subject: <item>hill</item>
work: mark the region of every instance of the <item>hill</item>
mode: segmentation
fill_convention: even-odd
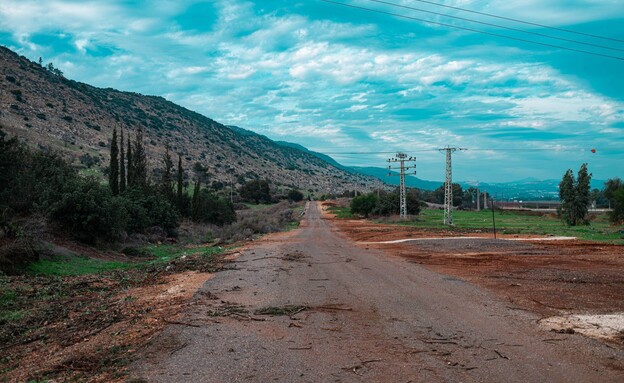
[[[109,149],[113,128],[124,129],[125,134],[133,137],[140,126],[144,129],[149,163],[153,177],[158,178],[165,146],[169,145],[172,151],[181,155],[186,173],[206,173],[210,182],[242,184],[246,179],[267,178],[277,187],[292,187],[319,193],[336,190],[370,188],[379,182],[370,177],[346,171],[334,161],[329,162],[301,148],[279,144],[261,135],[244,133],[241,129],[231,129],[209,118],[156,96],[149,96],[107,88],[99,88],[65,78],[58,73],[18,55],[5,47],[0,47],[0,127],[33,147],[61,152],[69,161],[89,172],[105,171],[109,161]]]

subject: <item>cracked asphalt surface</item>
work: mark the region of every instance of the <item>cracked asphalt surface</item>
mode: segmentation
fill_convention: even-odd
[[[536,315],[512,306],[486,290],[456,278],[430,271],[420,265],[349,240],[330,221],[322,219],[317,203],[311,202],[299,229],[260,241],[244,251],[233,263],[233,269],[216,274],[193,298],[192,306],[177,323],[169,325],[132,368],[132,376],[150,382],[602,382],[624,382],[622,350],[588,338],[544,331],[538,328]],[[255,311],[264,308],[282,314],[290,308],[289,315],[260,315]]]

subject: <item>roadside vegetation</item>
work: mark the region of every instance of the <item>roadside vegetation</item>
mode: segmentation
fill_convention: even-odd
[[[127,293],[136,289],[154,289],[186,272],[216,272],[228,266],[223,256],[240,244],[268,233],[292,229],[297,226],[304,206],[302,193],[293,189],[276,194],[268,181],[249,180],[243,183],[243,189],[226,193],[210,187],[207,174],[201,174],[189,182],[179,155],[176,169],[167,147],[160,168],[148,174],[142,132],[138,132],[132,141],[115,131],[111,140],[111,162],[103,172],[81,173],[57,154],[29,148],[0,131],[0,376],[18,376],[25,365],[29,366],[27,378],[18,381],[106,381],[123,380],[123,370],[152,333],[163,327],[164,315],[175,315],[177,311],[153,312],[154,305],[168,305],[168,301],[145,303]],[[150,325],[139,335],[130,336],[119,330],[107,343],[75,351],[63,351],[66,356],[43,370],[28,360],[48,361],[51,356],[58,357],[60,350],[76,350],[114,326],[131,327],[154,315],[159,325]],[[264,193],[258,198],[257,189]]]

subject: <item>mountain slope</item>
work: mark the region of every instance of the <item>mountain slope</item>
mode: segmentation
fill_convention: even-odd
[[[278,144],[261,135],[244,133],[229,128],[213,120],[158,97],[95,87],[61,77],[3,47],[0,47],[0,124],[5,131],[18,137],[32,146],[59,151],[70,160],[85,167],[93,165],[105,168],[109,161],[109,146],[113,128],[124,129],[126,137],[134,135],[139,126],[145,130],[146,145],[150,167],[157,178],[165,145],[169,145],[172,151],[182,156],[184,167],[187,171],[208,172],[210,181],[239,182],[257,177],[270,179],[275,186],[294,187],[304,190],[323,192],[335,190],[372,188],[377,181],[370,177],[350,173],[303,150]]]

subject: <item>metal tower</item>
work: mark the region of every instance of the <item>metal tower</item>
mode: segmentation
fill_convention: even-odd
[[[407,157],[406,153],[398,152],[395,157],[387,160],[388,163],[394,163],[398,162],[400,164],[400,168],[392,168],[392,166],[388,166],[388,170],[395,169],[400,169],[400,217],[405,220],[407,217],[406,190],[405,185],[405,177],[406,171],[410,169],[415,168],[416,157]],[[414,162],[414,166],[405,166],[405,162]],[[396,174],[389,172],[388,175],[391,176]],[[412,174],[416,174],[415,170]]]
[[[439,149],[441,153],[443,150],[446,155],[446,166],[445,189],[444,214],[444,225],[453,225],[453,201],[452,178],[452,153],[458,150],[467,150],[463,148],[452,148],[448,147],[443,149]]]

